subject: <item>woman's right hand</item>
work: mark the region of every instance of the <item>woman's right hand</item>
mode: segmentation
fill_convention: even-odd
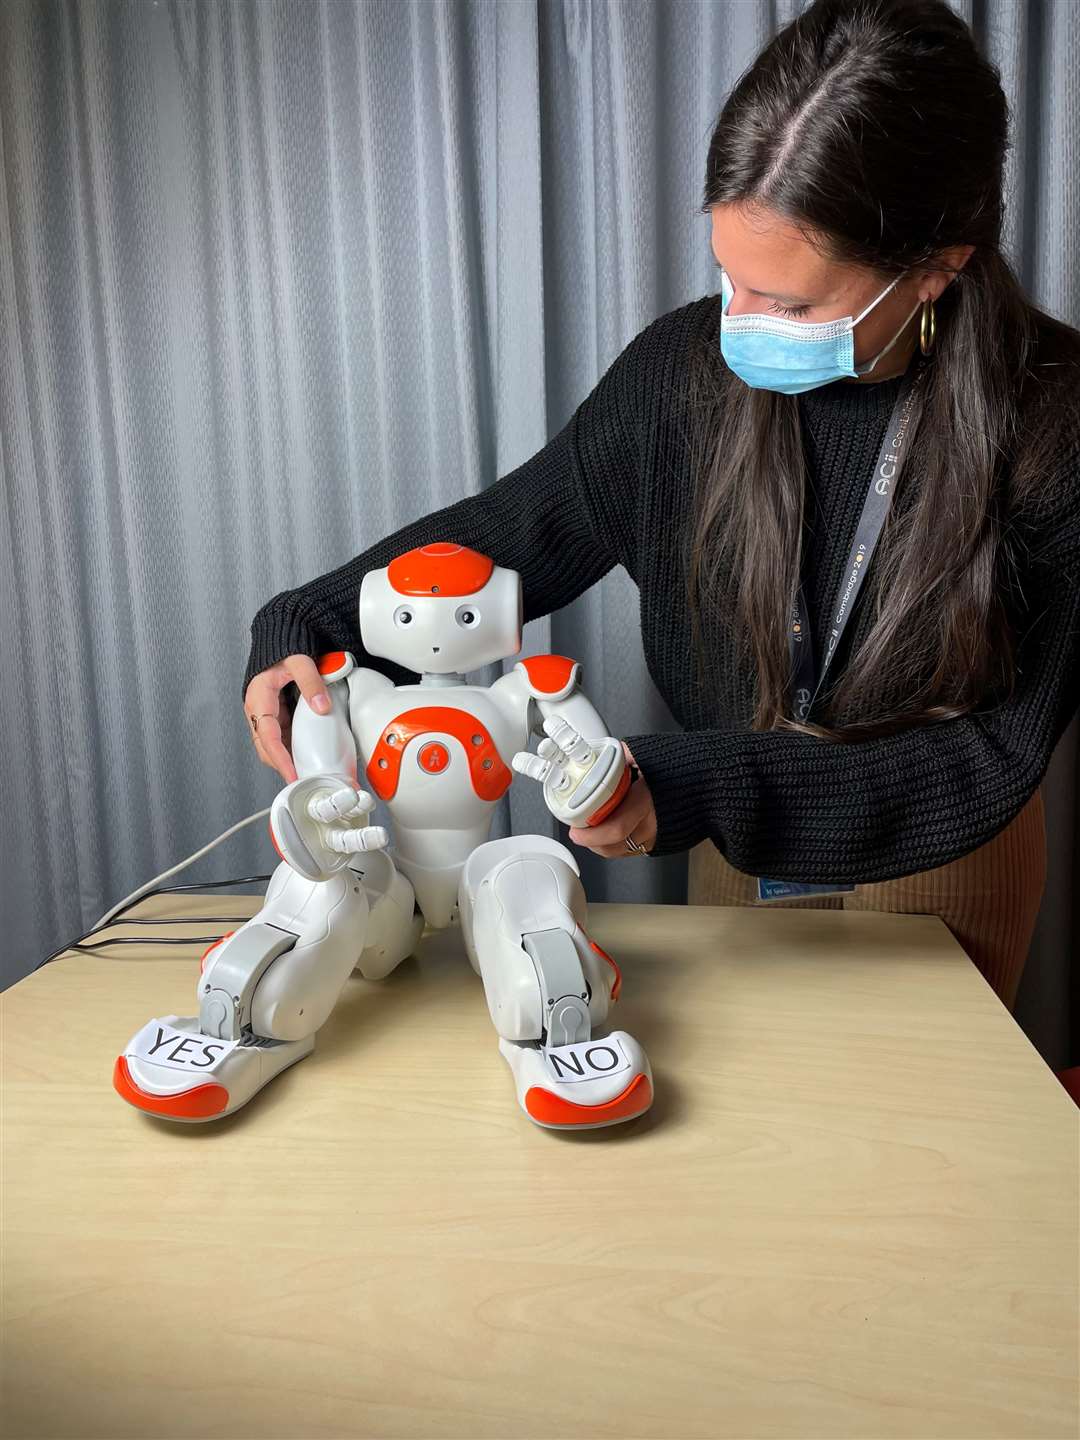
[[[248,730],[260,760],[278,772],[287,784],[298,779],[288,745],[291,737],[292,711],[284,697],[284,687],[294,681],[305,699],[317,713],[329,713],[331,706],[328,690],[315,662],[309,655],[296,653],[252,677],[245,693],[244,708]],[[257,730],[252,720],[257,718]]]

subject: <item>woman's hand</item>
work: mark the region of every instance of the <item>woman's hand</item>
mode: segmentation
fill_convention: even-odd
[[[591,849],[605,858],[625,858],[633,853],[624,845],[625,837],[632,834],[632,838],[650,851],[655,842],[657,830],[656,815],[650,789],[642,775],[631,786],[621,803],[599,825],[569,828],[569,838],[575,843]],[[629,762],[636,763],[628,746],[622,741],[623,748]]]
[[[303,696],[316,712],[327,714],[331,706],[329,694],[315,661],[308,655],[296,654],[255,675],[248,685],[244,699],[245,722],[260,760],[278,772],[287,784],[297,780],[297,775],[288,746],[291,736],[292,711],[283,695],[284,687],[294,681]]]

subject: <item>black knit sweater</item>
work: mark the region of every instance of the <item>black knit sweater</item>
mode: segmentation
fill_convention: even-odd
[[[691,338],[718,323],[718,297],[708,295],[659,317],[629,343],[561,431],[536,454],[490,487],[404,526],[324,576],[274,596],[255,614],[244,691],[252,676],[290,654],[343,649],[400,684],[416,683],[416,674],[364,651],[356,608],[362,576],[411,548],[435,541],[462,542],[521,574],[526,622],[567,604],[621,563],[639,586],[643,645],[651,676],[683,731],[624,736],[652,792],[658,827],[653,857],[684,850],[709,837],[739,870],[790,881],[868,883],[935,867],[967,853],[996,834],[1031,797],[1080,699],[1080,450],[1066,444],[1047,487],[1065,498],[1030,551],[1041,559],[1022,580],[1032,622],[1023,635],[1019,681],[1011,700],[991,710],[852,745],[781,730],[752,732],[754,678],[717,628],[712,708],[704,708],[691,647],[684,575],[673,538],[688,520],[689,469],[683,428],[671,422],[672,396],[679,394]],[[835,382],[798,396],[812,497],[803,572],[816,656],[824,653],[824,628],[900,378],[866,384]],[[868,606],[857,606],[830,672],[830,685],[868,630]]]

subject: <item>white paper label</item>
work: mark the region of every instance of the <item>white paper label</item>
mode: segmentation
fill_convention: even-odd
[[[152,1020],[145,1025],[133,1039],[126,1054],[163,1066],[188,1072],[206,1072],[215,1068],[217,1063],[240,1042],[223,1040],[175,1028],[161,1020]]]
[[[549,1048],[545,1052],[549,1068],[557,1081],[570,1083],[593,1080],[631,1069],[632,1064],[621,1042],[617,1037],[610,1036],[602,1039],[580,1042],[560,1047]]]

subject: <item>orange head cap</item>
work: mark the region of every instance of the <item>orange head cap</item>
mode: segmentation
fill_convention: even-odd
[[[437,542],[406,552],[392,560],[386,569],[390,586],[402,595],[417,596],[423,595],[470,596],[483,589],[492,574],[494,563],[491,558],[462,545],[442,542]]]

